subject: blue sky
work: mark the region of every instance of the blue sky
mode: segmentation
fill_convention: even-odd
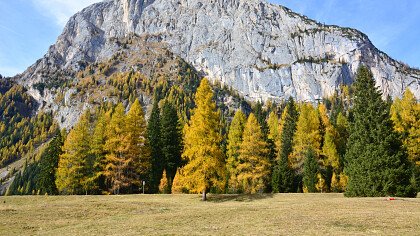
[[[283,5],[297,12],[323,23],[356,28],[367,34],[377,47],[394,58],[405,62],[412,66],[420,67],[420,0],[369,0],[350,0],[346,1],[340,0],[269,0],[270,2]],[[10,76],[22,72],[47,52],[49,46],[55,42],[68,18],[73,14],[98,0],[0,0],[0,74]]]

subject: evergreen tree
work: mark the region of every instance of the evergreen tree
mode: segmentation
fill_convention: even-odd
[[[272,179],[273,192],[289,192],[293,191],[294,179],[293,171],[289,166],[289,156],[292,152],[294,135],[296,131],[296,121],[298,117],[298,113],[293,98],[290,97],[288,101],[285,109],[282,115],[282,119],[281,123],[283,124],[281,128],[280,138],[281,144],[279,149],[278,158],[278,162],[274,169]]]
[[[58,129],[57,132],[53,139],[51,140],[46,149],[42,154],[39,163],[40,169],[40,173],[38,177],[38,189],[42,194],[46,193],[50,195],[57,194],[58,192],[57,187],[55,182],[56,178],[56,173],[58,166],[59,157],[62,153],[62,149],[63,141],[61,133]]]
[[[350,134],[346,156],[347,165],[345,171],[349,178],[347,187],[346,196],[414,196],[414,191],[410,183],[411,171],[411,166],[406,153],[402,148],[401,142],[393,129],[393,125],[389,115],[389,106],[382,100],[382,96],[375,86],[375,82],[369,69],[363,66],[358,71],[355,83],[355,94],[353,111],[354,117],[350,125]]]
[[[33,194],[37,192],[37,180],[39,176],[40,172],[40,168],[37,162],[36,162],[28,164],[26,162],[23,171],[19,171],[12,183],[9,187],[6,193],[6,195],[29,195]]]
[[[131,193],[140,188],[142,181],[146,181],[150,172],[151,165],[150,158],[151,153],[150,148],[147,137],[147,127],[145,119],[143,110],[138,99],[136,99],[129,110],[125,119],[125,124],[127,139],[127,152],[124,158],[128,164],[128,168],[127,179],[129,183],[129,187],[128,191]]]
[[[312,193],[317,192],[318,175],[319,167],[316,159],[316,155],[314,151],[310,148],[309,148],[306,153],[305,155],[305,159],[303,167],[303,186],[304,192],[307,192]]]
[[[270,171],[270,162],[268,156],[269,154],[268,145],[264,138],[256,117],[251,113],[247,121],[243,134],[243,140],[240,148],[239,163],[237,167],[238,174],[237,179],[245,193],[251,193],[262,192],[266,186]]]
[[[267,140],[268,138],[269,129],[268,126],[266,118],[267,118],[267,112],[264,110],[263,105],[259,100],[255,106],[254,105],[253,111],[254,109],[254,114],[260,126],[261,130],[263,134],[264,139]]]
[[[226,164],[228,176],[228,189],[233,192],[237,192],[240,188],[237,179],[238,172],[237,167],[239,163],[240,147],[242,140],[243,133],[246,121],[246,117],[244,113],[239,109],[235,114],[230,126],[228,135],[227,154],[227,162]]]
[[[161,124],[162,146],[162,151],[164,158],[165,167],[168,180],[168,186],[169,192],[172,188],[172,183],[178,168],[181,164],[182,144],[182,133],[180,129],[179,119],[177,113],[176,109],[170,101],[165,101],[162,108],[162,120]]]
[[[224,184],[225,170],[224,156],[220,146],[222,139],[220,135],[220,115],[216,108],[216,104],[212,101],[213,95],[210,85],[207,79],[203,79],[198,89],[195,97],[196,107],[193,112],[191,119],[185,128],[184,149],[183,156],[188,162],[183,169],[184,180],[188,189],[193,192],[202,192],[204,202],[206,199],[207,190],[211,187],[216,187],[223,188]]]
[[[161,123],[160,110],[158,105],[159,101],[157,95],[155,94],[152,111],[149,119],[147,132],[148,134],[148,142],[150,143],[151,151],[151,162],[150,185],[150,193],[157,193],[159,190],[159,186],[165,164],[165,159],[162,152],[161,127]]]
[[[90,140],[91,136],[90,119],[91,114],[88,110],[81,117],[79,121],[67,136],[62,149],[64,153],[60,155],[56,176],[56,184],[59,192],[66,194],[79,194],[86,193],[87,189],[84,185],[86,178],[86,173],[89,169],[88,165],[88,161],[90,157]]]

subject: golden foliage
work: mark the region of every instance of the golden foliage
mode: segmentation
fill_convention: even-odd
[[[312,148],[318,156],[320,154],[321,144],[320,126],[320,122],[317,112],[312,105],[308,103],[305,103],[300,105],[300,113],[299,118],[297,124],[297,129],[294,137],[293,144],[293,153],[289,157],[289,162],[292,168],[301,172],[302,168],[305,154],[308,149]]]
[[[402,99],[397,98],[394,102],[391,107],[391,119],[394,123],[394,127],[397,132],[401,134],[403,139],[403,143],[408,152],[409,159],[415,163],[417,162],[420,166],[420,103],[417,102],[413,94],[410,90],[406,90],[404,94]]]
[[[184,139],[184,151],[182,156],[188,163],[184,166],[183,170],[185,178],[185,186],[193,193],[204,192],[212,186],[220,189],[224,187],[225,169],[224,156],[220,146],[222,139],[220,132],[220,113],[216,108],[216,104],[212,101],[213,95],[210,85],[207,79],[203,79],[198,89],[195,97],[196,107],[190,120],[184,129],[185,138]]]
[[[237,167],[238,173],[237,179],[245,193],[251,193],[262,192],[266,186],[265,185],[270,172],[270,162],[268,158],[269,151],[267,142],[265,141],[259,124],[254,114],[251,114],[248,118],[243,135],[243,141],[240,147],[239,164]]]
[[[168,188],[168,183],[166,174],[166,170],[164,170],[163,173],[162,177],[160,181],[159,188],[159,193],[161,193],[165,194],[169,193]]]
[[[79,194],[83,190],[87,191],[87,186],[82,186],[86,178],[85,174],[90,148],[90,142],[91,132],[89,128],[89,121],[90,113],[86,111],[82,116],[76,126],[71,130],[66,139],[63,148],[62,147],[63,153],[60,157],[56,174],[56,184],[59,191],[66,194]]]
[[[172,183],[172,187],[171,192],[173,194],[177,194],[184,193],[188,192],[188,190],[185,186],[184,182],[184,178],[183,173],[182,173],[180,168],[179,167],[176,173],[176,174]]]
[[[239,188],[237,180],[237,173],[238,175],[237,168],[239,162],[238,158],[240,154],[240,146],[242,142],[242,139],[244,128],[246,121],[246,117],[242,111],[238,110],[235,114],[230,127],[228,135],[227,154],[227,161],[226,165],[229,176],[228,183],[228,187],[231,192],[236,192]]]
[[[322,192],[320,193],[326,192],[327,188],[325,180],[320,172],[319,174],[318,172],[317,177],[318,181],[316,185],[316,189],[320,192]]]

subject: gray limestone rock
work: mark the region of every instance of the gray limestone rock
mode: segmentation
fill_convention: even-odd
[[[363,63],[372,69],[377,84],[386,96],[399,97],[408,88],[420,99],[420,72],[394,60],[374,47],[366,35],[354,29],[323,25],[291,11],[284,7],[271,4],[261,0],[108,0],[91,6],[72,16],[55,45],[51,46],[47,54],[21,75],[18,80],[28,88],[35,83],[45,79],[43,71],[63,69],[77,70],[81,61],[92,62],[99,62],[110,58],[118,49],[111,40],[133,34],[146,37],[150,40],[165,43],[169,49],[190,63],[212,80],[217,81],[236,90],[249,100],[281,100],[292,96],[301,101],[313,101],[332,94],[342,83],[347,84],[352,83],[358,67]],[[33,89],[29,90],[39,102],[45,99]]]

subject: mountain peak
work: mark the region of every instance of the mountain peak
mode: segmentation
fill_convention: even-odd
[[[217,81],[236,90],[249,100],[283,100],[291,96],[302,101],[314,101],[333,94],[341,84],[351,84],[358,68],[362,63],[371,69],[377,84],[382,90],[385,96],[399,97],[408,88],[420,99],[420,72],[412,69],[392,59],[374,47],[366,35],[354,29],[323,25],[306,17],[293,12],[287,8],[256,0],[110,0],[95,4],[74,15],[67,24],[61,36],[44,57],[26,71],[20,78],[20,82],[28,87],[36,82],[48,79],[43,72],[50,70],[66,70],[77,71],[81,62],[98,62],[109,59],[119,50],[113,40],[133,34],[140,36],[147,36],[148,40],[164,44],[168,49],[188,62],[204,75],[213,81]]]

